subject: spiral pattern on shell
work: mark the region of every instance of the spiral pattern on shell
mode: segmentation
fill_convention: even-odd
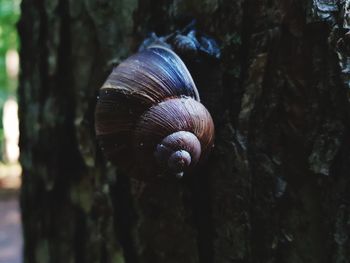
[[[170,49],[159,46],[154,46],[131,56],[114,69],[100,90],[95,113],[95,127],[97,138],[107,159],[121,167],[127,167],[133,165],[150,168],[151,170],[166,171],[179,176],[205,158],[213,146],[214,136],[214,124],[208,111],[200,102],[198,91],[191,76],[182,60]]]

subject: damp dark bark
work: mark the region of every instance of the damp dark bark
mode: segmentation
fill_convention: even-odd
[[[60,262],[192,263],[267,262],[350,263],[350,146],[348,84],[346,37],[346,1],[296,0],[270,1],[236,0],[176,1],[124,0],[102,1],[98,0],[50,1],[22,0],[22,16],[18,26],[21,39],[21,73],[19,90],[20,114],[20,142],[23,179],[21,198],[24,238],[25,263]],[[171,184],[156,184],[130,178],[105,161],[95,141],[93,114],[98,90],[113,67],[135,51],[150,32],[166,35],[184,27],[194,19],[198,30],[218,40],[222,56],[219,66],[205,66],[209,81],[197,80],[201,99],[211,112],[216,126],[215,147],[207,163],[187,179]]]

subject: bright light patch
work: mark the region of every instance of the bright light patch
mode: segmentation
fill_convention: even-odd
[[[19,157],[19,149],[18,145],[19,137],[19,131],[18,110],[18,106],[17,102],[13,99],[9,99],[4,103],[3,118],[3,123],[5,142],[5,153],[9,162],[17,162]]]
[[[17,51],[15,50],[8,50],[6,54],[6,67],[7,73],[10,78],[17,78],[19,70],[19,56]]]

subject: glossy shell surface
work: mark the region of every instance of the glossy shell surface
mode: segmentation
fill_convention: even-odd
[[[114,69],[100,90],[95,113],[95,128],[97,137],[103,151],[107,158],[117,165],[127,167],[134,164],[151,167],[156,166],[154,159],[154,153],[157,149],[157,145],[167,136],[178,131],[187,131],[193,133],[198,139],[201,145],[202,153],[200,159],[208,153],[213,145],[214,135],[214,127],[212,119],[208,111],[199,101],[199,95],[191,76],[181,59],[172,51],[163,47],[152,47],[135,54],[127,59]]]

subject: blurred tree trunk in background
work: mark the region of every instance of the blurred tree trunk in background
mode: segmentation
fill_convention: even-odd
[[[129,263],[158,262],[166,263],[211,262],[220,263],[233,262],[350,263],[350,142],[346,71],[342,70],[334,43],[341,43],[345,29],[336,35],[333,27],[338,21],[331,21],[332,16],[339,15],[345,1],[330,1],[322,7],[322,1],[301,0],[263,1],[243,0],[182,0],[178,1],[124,0],[59,0],[41,1],[23,0],[19,30],[21,38],[20,119],[20,140],[23,181],[21,200],[25,245],[24,250],[26,263],[67,262],[125,262]],[[220,81],[208,92],[201,95],[214,117],[216,125],[216,146],[207,164],[199,170],[197,176],[174,185],[158,185],[131,180],[105,163],[96,144],[93,128],[93,115],[97,92],[113,66],[135,51],[142,40],[150,32],[165,35],[184,26],[195,17],[198,29],[216,38],[222,49]]]

